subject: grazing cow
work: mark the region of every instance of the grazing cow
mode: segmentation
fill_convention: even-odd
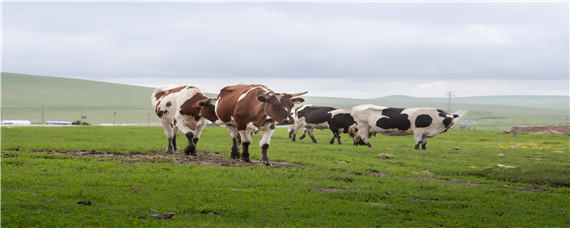
[[[291,110],[295,103],[301,103],[305,100],[299,96],[308,92],[292,94],[284,93],[276,93],[262,85],[253,85],[237,84],[239,85],[228,86],[222,89],[219,93],[215,107],[216,114],[226,127],[232,137],[231,158],[241,158],[242,161],[251,162],[248,148],[252,140],[251,135],[253,132],[257,133],[263,130],[263,135],[259,145],[262,149],[261,164],[271,165],[267,155],[267,151],[269,147],[270,139],[275,129],[276,122],[283,124],[291,124],[295,121],[291,115]],[[242,153],[239,152],[238,143],[241,139],[242,146]]]
[[[337,139],[338,144],[341,144],[340,135],[341,132],[348,133],[349,127],[355,123],[353,118],[348,111],[331,107],[326,107],[305,105],[296,109],[294,114],[295,124],[290,129],[291,141],[295,141],[296,132],[301,128],[306,128],[300,139],[304,138],[307,132],[314,143],[318,143],[313,134],[313,129],[331,129],[333,136],[330,141],[330,144],[334,144],[334,139]]]
[[[354,145],[364,145],[371,146],[368,140],[370,134],[380,133],[393,136],[410,135],[414,135],[415,139],[415,149],[419,150],[420,143],[424,150],[426,149],[427,139],[434,137],[440,133],[445,132],[452,127],[458,115],[452,115],[438,109],[432,108],[390,108],[367,104],[368,105],[360,105],[352,108],[350,112],[357,124],[350,127],[349,133],[354,139]]]
[[[196,150],[196,144],[198,141],[201,133],[207,122],[206,119],[213,122],[217,120],[214,109],[215,99],[207,98],[198,88],[191,86],[180,86],[173,88],[157,88],[153,93],[151,97],[155,112],[160,119],[165,131],[165,135],[168,140],[167,153],[172,153],[176,151],[176,136],[179,129],[184,133],[188,140],[188,144],[184,150],[185,155],[197,155]]]

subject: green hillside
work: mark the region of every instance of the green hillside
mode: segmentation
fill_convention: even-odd
[[[88,118],[84,121],[94,124],[112,123],[121,124],[158,124],[159,121],[154,114],[150,102],[150,98],[153,88],[74,79],[61,78],[9,73],[2,73],[2,113],[3,119],[16,119],[29,120],[36,124],[50,120],[72,121],[79,120],[82,113]],[[465,97],[452,99],[452,110],[464,110],[469,111],[461,120],[478,120],[478,127],[490,130],[508,130],[513,125],[558,124],[568,124],[568,96],[494,96],[492,97]],[[349,110],[353,106],[361,104],[372,104],[395,107],[433,107],[448,110],[447,98],[421,98],[405,96],[392,96],[374,99],[359,99],[304,96],[307,104],[330,106]],[[216,94],[206,94],[211,97]]]
[[[153,110],[150,103],[150,98],[153,88],[141,87],[83,80],[6,73],[2,73],[2,109],[3,119],[26,119],[39,124],[42,120],[42,110],[44,117],[44,121],[51,120],[72,121],[79,120],[83,110],[83,115],[88,117],[85,121],[91,123],[113,123],[114,118],[117,123],[146,123],[149,115]],[[159,121],[153,118],[151,114],[151,121]]]

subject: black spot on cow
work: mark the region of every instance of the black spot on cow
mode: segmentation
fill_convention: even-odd
[[[298,117],[300,118],[305,117],[305,122],[311,124],[317,124],[324,123],[330,120],[332,115],[328,112],[335,110],[335,108],[329,107],[324,107],[314,106],[312,107],[306,107],[300,111],[298,111]]]
[[[355,124],[354,118],[348,113],[339,113],[334,116],[329,122],[329,128],[334,131],[337,131],[342,128],[344,133],[348,133],[348,130],[351,125]]]
[[[409,129],[411,125],[410,121],[408,119],[408,114],[405,114],[401,112],[405,109],[397,108],[387,108],[382,111],[382,115],[387,116],[382,118],[381,118],[376,122],[376,126],[377,126],[383,129],[392,129],[396,128],[400,130],[404,131]]]
[[[421,114],[416,117],[415,123],[415,127],[419,128],[423,128],[427,127],[431,125],[433,119],[428,115],[426,114]]]
[[[439,116],[444,118],[447,117],[447,113],[444,111],[440,109],[437,109],[437,110],[439,114]]]
[[[443,124],[444,124],[446,129],[450,127],[448,126],[453,122],[453,118],[449,117],[447,117],[443,120]]]

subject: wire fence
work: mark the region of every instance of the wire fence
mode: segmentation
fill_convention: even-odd
[[[0,119],[4,124],[18,120],[28,121],[32,124],[38,125],[43,125],[56,122],[70,122],[78,124],[105,125],[123,125],[160,126],[160,121],[153,111],[148,109],[124,108],[8,108],[2,107],[0,114]]]

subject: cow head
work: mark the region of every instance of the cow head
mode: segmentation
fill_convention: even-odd
[[[215,112],[215,104],[217,100],[217,98],[209,98],[199,102],[198,105],[201,107],[200,114],[202,116],[210,121],[214,122],[219,119],[218,118]]]
[[[357,132],[359,131],[358,127],[356,123],[353,123],[348,129],[348,135],[353,138],[353,141],[355,146],[360,145],[367,145],[362,139],[359,133]]]
[[[460,117],[456,114],[449,114],[439,109],[437,111],[439,112],[439,116],[444,118],[443,121],[442,121],[445,127],[446,128],[442,131],[444,132],[447,132],[454,124],[456,122],[456,118]]]
[[[293,124],[294,120],[291,114],[291,111],[294,105],[295,104],[299,104],[305,101],[303,97],[296,97],[305,94],[308,92],[296,93],[292,94],[284,93],[279,93],[269,92],[263,95],[260,95],[257,97],[258,101],[263,102],[265,112],[271,119],[275,120],[280,124]]]

